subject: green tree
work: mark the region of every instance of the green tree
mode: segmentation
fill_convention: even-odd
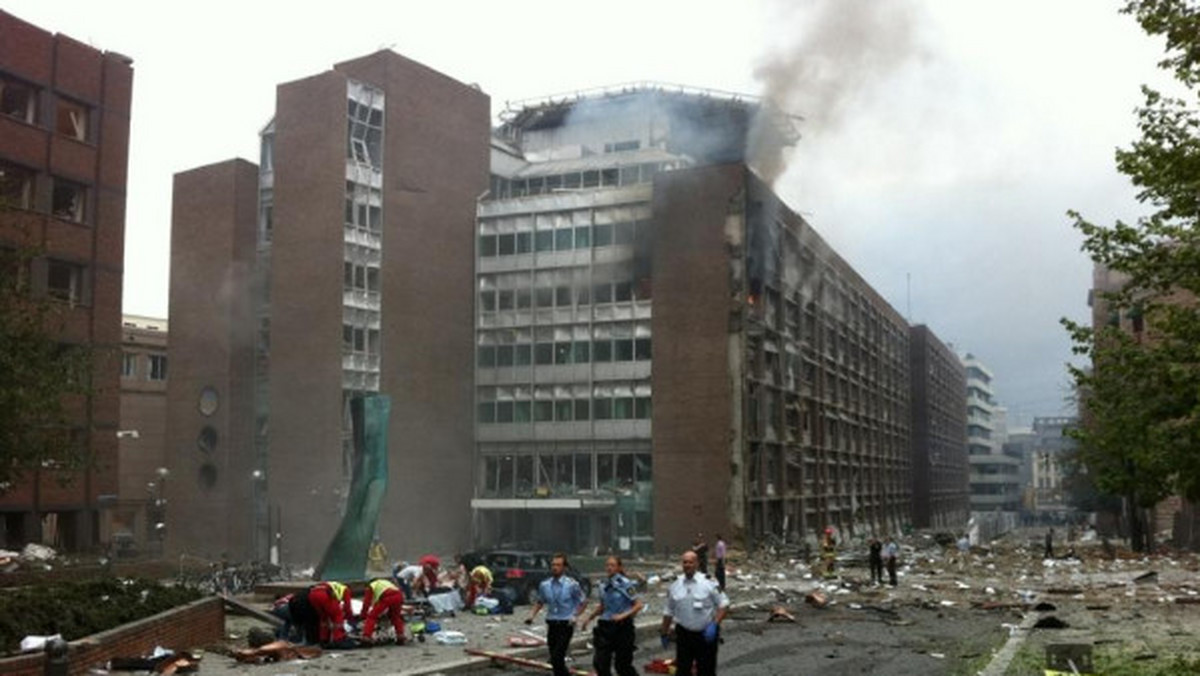
[[[1085,424],[1074,433],[1080,442],[1079,459],[1100,491],[1126,498],[1134,547],[1144,548],[1150,539],[1141,512],[1176,491],[1192,498],[1200,497],[1200,459],[1195,451],[1200,440],[1200,314],[1194,301],[1200,297],[1200,115],[1196,90],[1200,82],[1200,8],[1189,0],[1132,0],[1121,11],[1134,16],[1148,34],[1165,38],[1167,55],[1158,65],[1172,74],[1184,94],[1172,97],[1143,85],[1144,103],[1136,110],[1140,137],[1128,148],[1116,150],[1116,165],[1138,189],[1138,199],[1150,212],[1133,223],[1119,221],[1110,226],[1096,225],[1075,211],[1069,214],[1084,237],[1083,249],[1096,262],[1128,278],[1123,288],[1097,299],[1107,305],[1117,320],[1095,330],[1064,319],[1077,354],[1090,357],[1090,369],[1069,367],[1085,409]],[[1120,317],[1128,319],[1129,330],[1122,330]]]
[[[73,397],[81,400],[89,394],[93,352],[86,346],[61,343],[55,338],[63,320],[64,304],[43,294],[33,294],[30,283],[30,263],[36,258],[31,251],[0,247],[0,495],[12,490],[22,479],[46,469],[64,481],[71,476],[70,470],[83,466],[88,460],[86,433],[68,418],[67,407]],[[0,207],[0,220],[13,215]]]

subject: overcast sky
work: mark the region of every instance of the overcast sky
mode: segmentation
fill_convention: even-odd
[[[801,139],[776,187],[897,310],[993,367],[999,397],[1016,425],[1061,411],[1067,391],[1064,364],[1071,356],[1059,317],[1086,318],[1090,267],[1063,212],[1071,207],[1102,223],[1139,214],[1132,187],[1113,168],[1113,149],[1134,139],[1139,84],[1163,82],[1155,66],[1162,44],[1145,36],[1114,0],[1015,0],[867,1],[789,2],[627,2],[337,2],[312,12],[304,3],[211,0],[204,3],[38,0],[7,0],[5,9],[32,23],[134,58],[135,75],[126,238],[124,311],[165,317],[167,312],[171,179],[174,172],[236,156],[257,160],[256,133],[272,114],[276,84],[324,71],[336,62],[388,47],[491,94],[495,113],[511,100],[636,80],[657,80],[753,94],[765,92],[767,71],[790,111],[805,117]]]

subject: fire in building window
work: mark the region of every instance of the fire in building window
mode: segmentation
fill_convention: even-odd
[[[86,217],[86,209],[87,189],[83,185],[60,178],[54,178],[52,196],[51,213],[56,217],[79,223],[85,222]]]
[[[0,75],[0,114],[31,124],[35,123],[37,107],[37,90],[27,83]]]
[[[82,141],[87,141],[89,137],[89,130],[90,112],[87,106],[67,99],[59,99],[57,103],[56,120],[56,131],[60,134]]]

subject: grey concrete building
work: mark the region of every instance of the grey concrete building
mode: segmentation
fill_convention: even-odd
[[[780,149],[798,139],[791,119],[750,98],[666,86],[638,85],[514,105],[493,137],[491,189],[478,208],[476,338],[477,478],[474,505],[478,541],[644,551],[685,546],[699,530],[760,540],[808,538],[830,525],[853,531],[899,527],[910,518],[908,324],[798,215],[781,202],[753,170],[771,161],[748,148]]]
[[[942,343],[928,326],[912,326],[909,333],[912,430],[912,526],[948,529],[961,528],[968,521],[970,508],[968,476],[969,466],[967,449],[966,370],[952,350]]]

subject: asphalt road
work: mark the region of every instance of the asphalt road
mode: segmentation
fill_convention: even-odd
[[[719,655],[718,672],[726,676],[755,676],[813,674],[836,676],[855,674],[932,676],[974,673],[1007,638],[1007,632],[1000,623],[1011,620],[994,613],[954,608],[933,610],[903,607],[894,615],[837,606],[823,611],[801,610],[797,624],[771,624],[751,619],[727,622]],[[672,652],[662,650],[656,639],[641,642],[634,661],[640,672],[651,659],[673,656]],[[590,668],[590,654],[580,653],[575,656],[576,666]],[[500,673],[492,669],[473,671],[471,676]],[[503,673],[522,673],[514,668]]]

